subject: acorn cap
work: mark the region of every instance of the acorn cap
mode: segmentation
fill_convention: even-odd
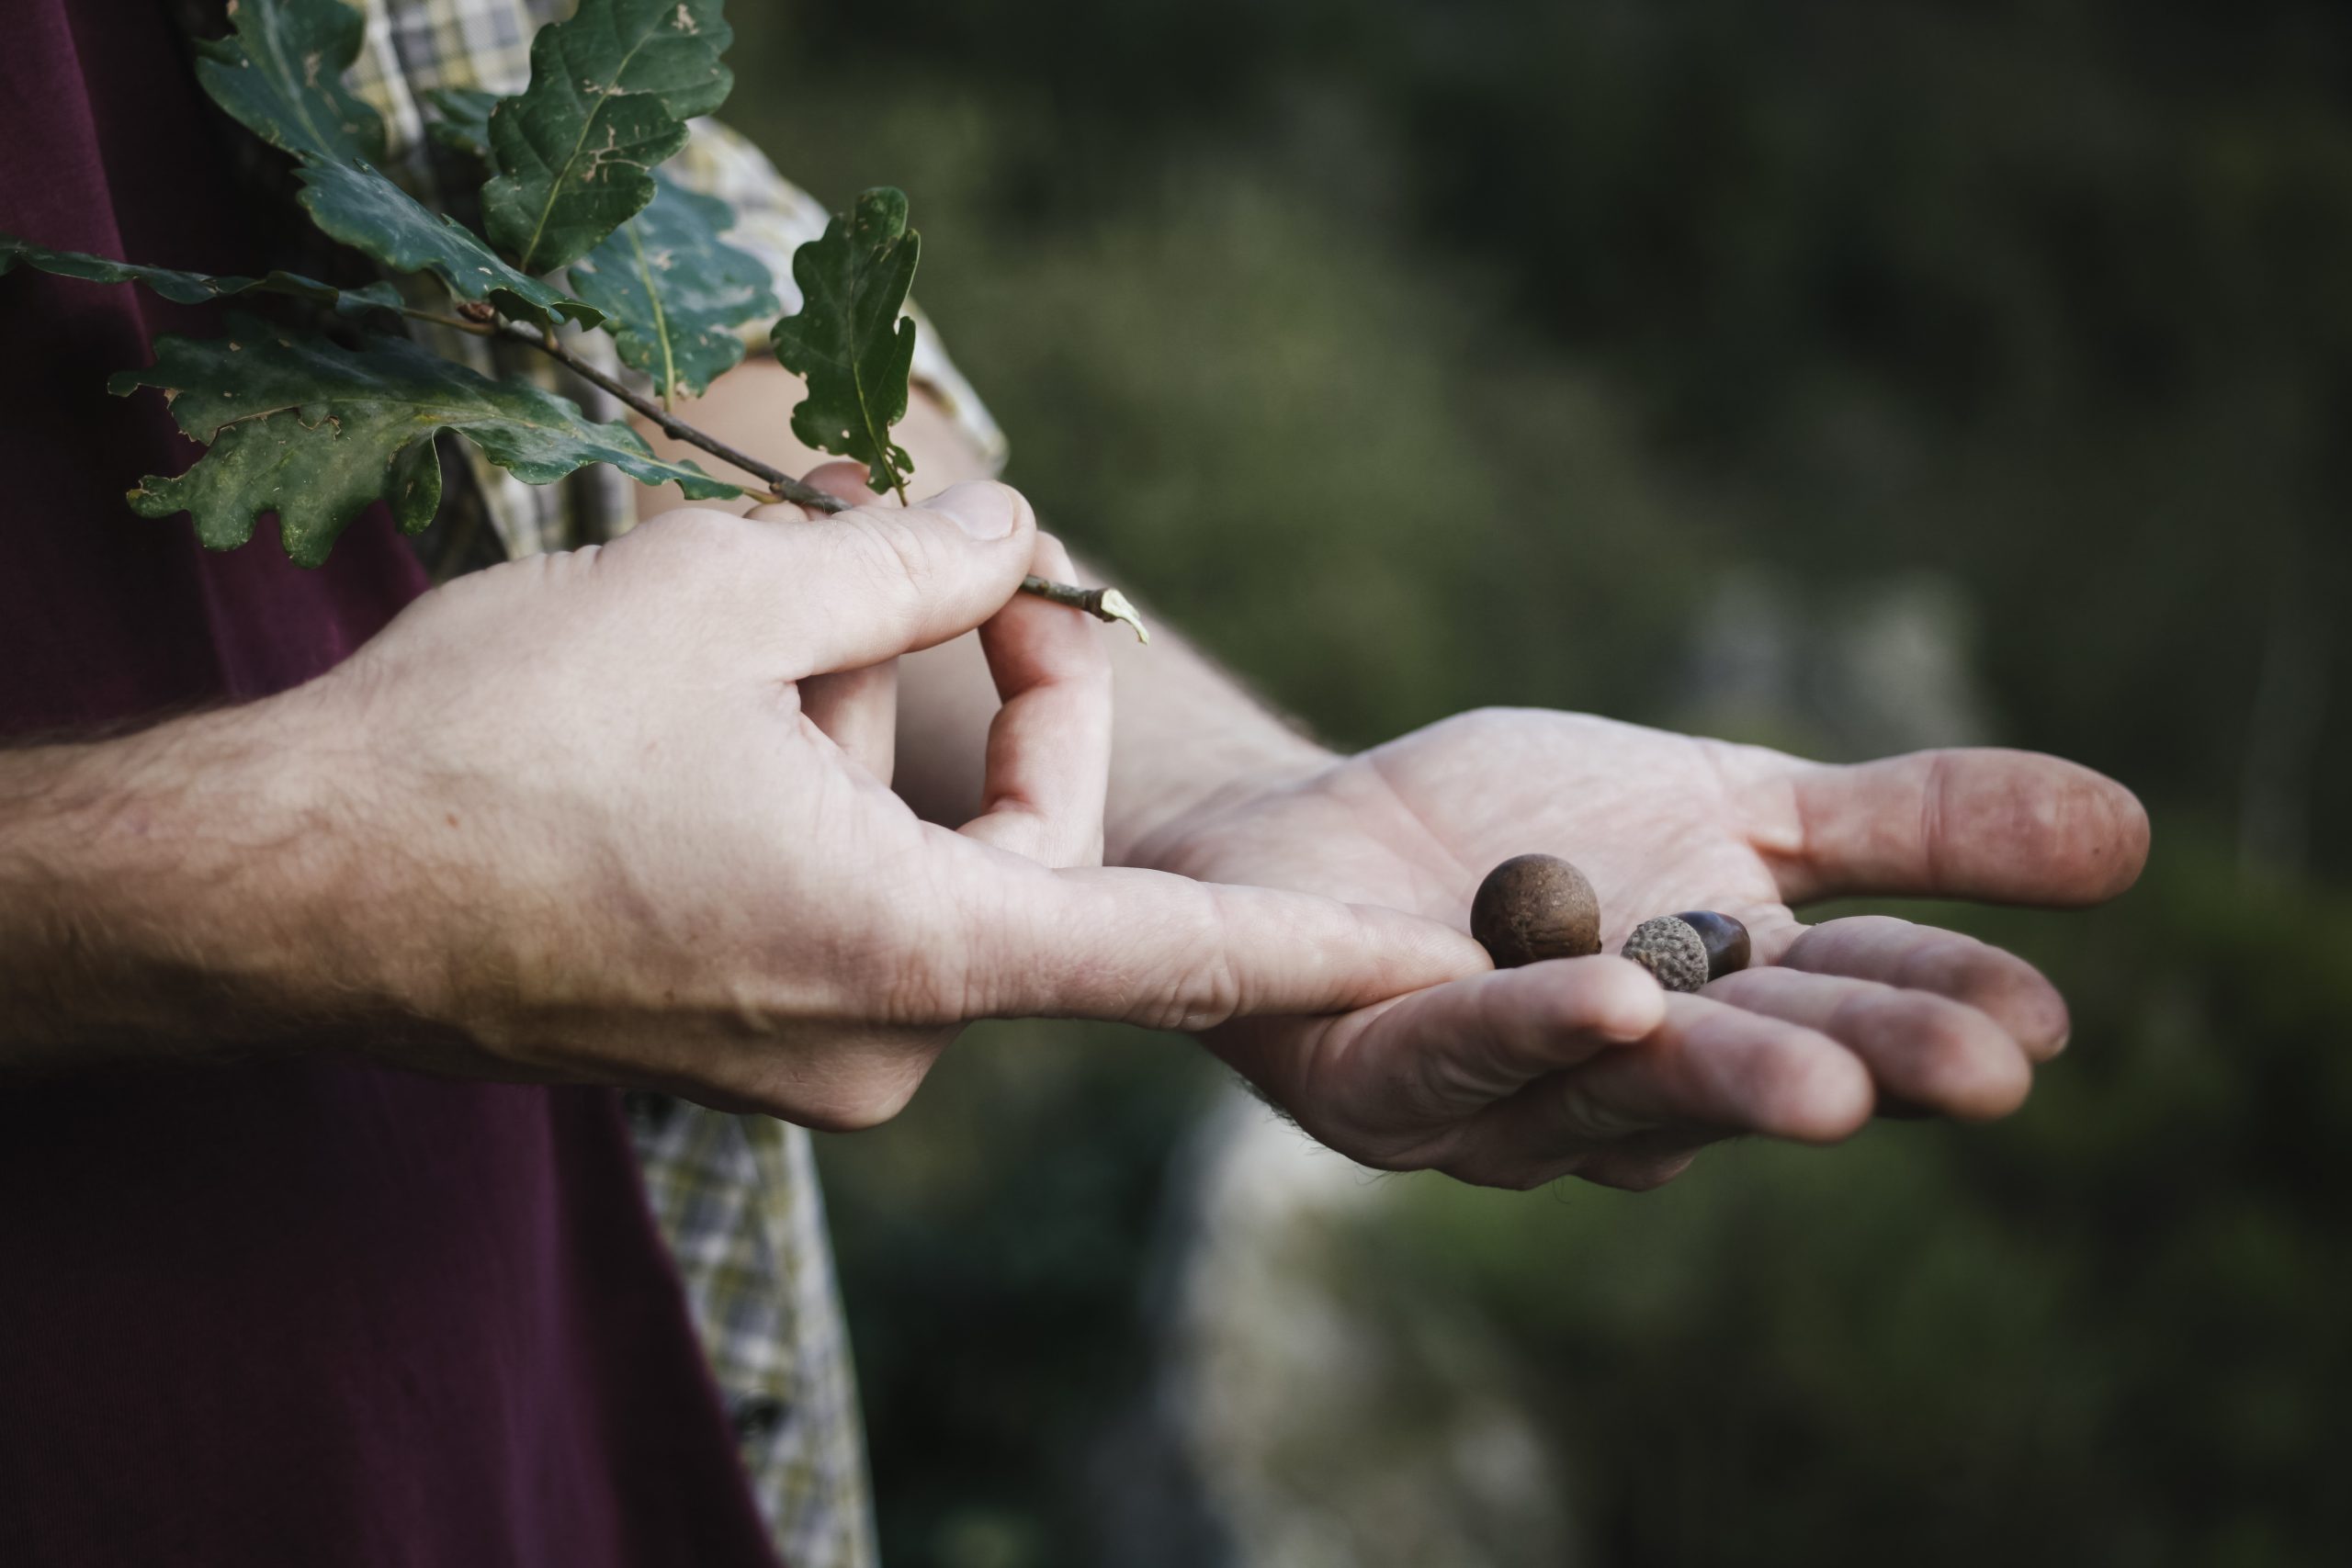
[[[1654,918],[1634,928],[1621,951],[1623,956],[1647,968],[1665,989],[1675,992],[1697,992],[1709,979],[1710,957],[1706,942],[1695,927],[1679,917],[1669,915]]]

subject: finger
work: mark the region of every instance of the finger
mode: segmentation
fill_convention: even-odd
[[[1645,970],[1620,957],[1593,956],[1485,973],[1420,991],[1333,1022],[1330,1036],[1318,1046],[1335,1065],[1325,1081],[1348,1087],[1357,1105],[1341,1110],[1351,1122],[1422,1127],[1461,1120],[1512,1095],[1532,1081],[1584,1062],[1599,1051],[1644,1038],[1662,1025],[1666,995]]]
[[[895,761],[897,685],[895,661],[810,677],[800,682],[800,706],[805,716],[876,779],[887,784],[892,777]],[[867,469],[861,464],[844,461],[821,465],[803,476],[804,481],[854,506],[888,504],[866,485]],[[803,523],[828,513],[788,502],[752,508],[746,515],[757,522]]]
[[[2045,1061],[2064,1047],[2071,1029],[2066,1003],[2054,986],[2025,960],[1964,934],[1891,918],[1872,916],[1838,919],[1810,928],[1775,959],[1780,965],[1817,974],[1846,976],[1948,998],[1984,1013],[2018,1041],[2032,1062]]]
[[[2007,1115],[2022,1104],[2031,1086],[2031,1063],[2022,1044],[1986,1013],[1939,994],[1863,979],[1770,965],[1728,976],[1706,987],[1706,997],[1730,1006],[1803,1025],[1833,1038],[1862,1060],[1881,1090],[1882,1109],[1889,1094],[1906,1108],[1973,1121]]]
[[[803,482],[849,503],[853,507],[865,505],[896,505],[895,500],[878,495],[866,484],[868,471],[863,464],[844,461],[823,464],[803,475]],[[822,510],[787,502],[752,508],[745,515],[755,521],[799,522],[829,514]]]
[[[1830,1143],[1849,1136],[1869,1120],[1874,1101],[1870,1074],[1853,1054],[1816,1030],[1694,996],[1668,996],[1661,1028],[1641,1042],[1599,1054],[1581,1066],[1537,1081],[1472,1122],[1461,1139],[1462,1153],[1442,1168],[1480,1184],[1525,1187],[1568,1174],[1612,1145],[1654,1148],[1661,1133],[1690,1134],[1679,1149],[1712,1138],[1747,1132],[1807,1143]]]
[[[1577,1162],[1574,1173],[1578,1179],[1599,1185],[1636,1192],[1653,1190],[1685,1171],[1707,1145],[1720,1139],[1714,1134],[1668,1131],[1634,1136],[1618,1142]]]
[[[950,1016],[1076,1016],[1121,1021],[1153,1028],[1200,1032],[1242,1015],[1325,1013],[1354,1009],[1489,968],[1484,950],[1450,926],[1399,912],[1281,890],[1201,883],[1170,874],[1123,868],[1086,868],[1014,875],[1008,869],[1024,863],[999,856],[959,899],[958,942],[972,957],[958,980],[967,1002]]]
[[[860,669],[808,677],[798,683],[802,715],[876,779],[888,784],[894,768],[898,687],[895,660]]]
[[[1785,798],[1765,810],[1757,827],[1757,845],[1776,865],[1784,897],[1792,903],[1837,896],[1929,896],[2059,906],[2086,906],[2112,897],[2132,885],[2144,863],[2150,836],[2146,813],[2129,790],[2095,772],[2054,757],[2001,750],[1932,750],[1847,767],[1798,763]]]
[[[1040,599],[1018,594],[980,628],[979,640],[1001,702],[987,736],[982,814],[961,830],[967,835],[1051,866],[1099,864],[1102,855],[1103,815],[1112,747],[1112,689],[1110,656],[1098,626],[1086,616]],[[1041,533],[1032,571],[1066,581],[1076,574],[1060,542]]]
[[[764,559],[739,574],[747,613],[782,631],[795,671],[806,675],[864,667],[951,638],[985,622],[1013,595],[1035,552],[1035,518],[1025,500],[1010,488],[986,480],[956,486],[920,506],[903,510],[874,503],[757,535]]]

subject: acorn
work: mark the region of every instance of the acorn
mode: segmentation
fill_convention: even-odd
[[[1495,867],[1478,887],[1471,910],[1471,931],[1499,968],[1512,968],[1548,959],[1587,956],[1600,951],[1600,921],[1597,896],[1584,874],[1571,863],[1550,854],[1532,853],[1512,857]]]
[[[1712,910],[1681,911],[1676,917],[1694,929],[1704,942],[1708,955],[1708,980],[1713,980],[1747,968],[1751,959],[1751,944],[1747,929],[1737,919]]]
[[[1668,991],[1695,992],[1711,980],[1747,967],[1752,948],[1746,927],[1734,918],[1713,911],[1696,910],[1655,918],[1636,927],[1621,951],[1623,955],[1646,967]]]
[[[1707,982],[1709,963],[1706,943],[1698,931],[1676,915],[1656,917],[1636,926],[1621,950],[1622,955],[1648,969],[1665,989],[1675,992],[1695,992]]]

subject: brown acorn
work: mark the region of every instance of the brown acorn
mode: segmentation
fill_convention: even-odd
[[[1708,980],[1713,980],[1747,968],[1751,959],[1750,937],[1745,925],[1735,918],[1712,910],[1682,911],[1676,917],[1694,929],[1704,942],[1708,958]]]
[[[1600,950],[1600,922],[1598,900],[1590,883],[1573,863],[1550,854],[1532,853],[1512,857],[1495,867],[1479,886],[1471,910],[1471,931],[1499,968],[1510,968],[1549,959],[1591,955]]]
[[[1635,929],[1620,953],[1648,969],[1667,990],[1693,993],[1710,981],[1747,967],[1752,949],[1747,929],[1739,920],[1715,911],[1695,910],[1652,919]]]

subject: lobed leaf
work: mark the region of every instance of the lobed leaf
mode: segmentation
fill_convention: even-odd
[[[364,16],[340,0],[239,0],[229,8],[233,30],[228,38],[198,42],[197,75],[209,96],[235,118],[272,145],[300,157],[376,163],[385,158],[385,127],[374,109],[343,85],[342,74],[356,57],[364,36]]]
[[[433,439],[442,430],[458,431],[497,464],[529,484],[551,483],[590,463],[606,462],[647,484],[675,482],[689,500],[737,495],[742,491],[689,464],[659,459],[627,423],[593,423],[573,403],[523,381],[493,381],[402,338],[370,335],[358,349],[277,333],[252,318],[237,317],[225,338],[201,341],[165,336],[150,368],[119,373],[108,386],[119,396],[146,385],[164,389],[180,429],[209,448],[189,470],[175,478],[148,477],[128,496],[135,510],[152,518],[191,513],[199,539],[210,549],[230,549],[247,541],[260,515],[276,513],[286,553],[300,565],[318,566],[352,519],[379,498],[389,502],[399,526],[414,533],[428,525],[440,500],[441,471]]]
[[[919,261],[920,234],[907,227],[908,198],[895,187],[878,187],[861,194],[850,213],[834,217],[821,238],[800,246],[794,256],[793,275],[803,294],[802,310],[775,323],[770,337],[779,362],[805,378],[809,391],[792,414],[791,428],[810,447],[866,462],[872,486],[904,491],[904,476],[912,470],[911,459],[889,439],[890,428],[906,415],[917,326],[901,315]]]
[[[509,266],[469,229],[423,206],[388,178],[370,167],[311,161],[300,167],[300,201],[320,231],[361,251],[385,266],[402,272],[429,272],[463,300],[487,301],[509,316],[551,327],[559,315],[590,327],[600,323],[602,312],[560,289]]]
[[[470,231],[425,209],[374,165],[384,154],[385,132],[379,117],[343,85],[343,74],[358,55],[364,28],[359,13],[338,0],[241,0],[232,10],[232,34],[198,45],[198,76],[216,102],[263,139],[294,155],[300,166],[301,202],[322,231],[395,271],[430,271],[466,301],[489,301],[509,314],[551,327],[559,315],[592,326],[599,318],[594,309],[511,267]]]
[[[492,159],[488,124],[491,116],[502,99],[499,95],[478,88],[435,88],[421,95],[436,116],[428,128],[428,135],[442,144],[472,155],[487,164]]]
[[[696,395],[742,358],[745,345],[735,328],[779,310],[766,266],[754,256],[725,244],[721,237],[734,223],[733,210],[722,200],[688,191],[658,174],[651,204],[568,269],[573,290],[603,313],[623,362],[651,376],[665,404],[679,389]]]
[[[726,99],[733,77],[720,59],[732,36],[718,0],[586,0],[571,18],[542,28],[532,41],[530,84],[525,92],[498,105],[487,126],[496,174],[482,188],[483,213],[489,236],[526,272],[546,272],[583,256],[654,197],[652,170],[685,144],[689,118],[712,112]]]
[[[0,276],[20,262],[44,273],[103,283],[140,283],[164,299],[182,304],[197,304],[251,292],[288,295],[331,306],[337,314],[356,318],[380,312],[399,313],[403,303],[394,285],[380,281],[360,288],[345,289],[298,275],[276,270],[259,278],[210,275],[126,263],[82,253],[60,252],[0,233]]]

